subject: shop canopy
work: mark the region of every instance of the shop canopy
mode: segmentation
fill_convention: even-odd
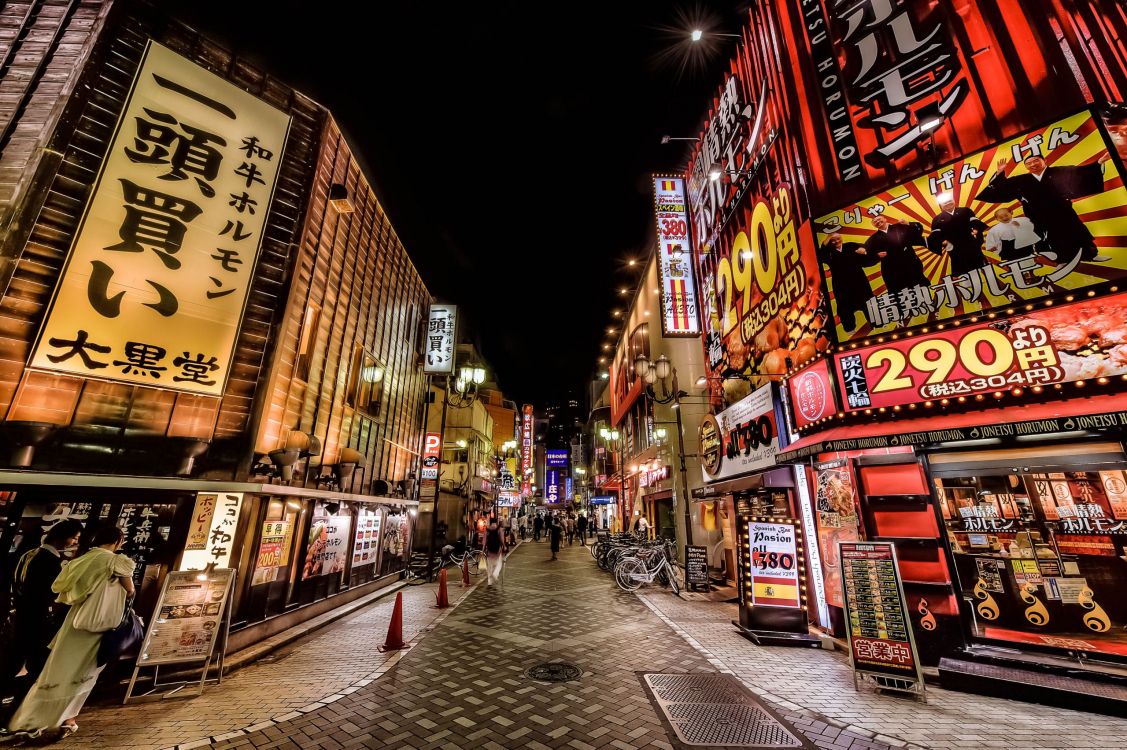
[[[840,426],[804,437],[788,446],[776,456],[777,463],[792,463],[817,454],[842,451],[917,445],[966,440],[974,440],[1127,427],[1127,393],[1095,395],[1089,398],[1072,398],[1057,402],[990,409],[959,414],[941,414],[923,417],[898,417],[889,412],[887,421]]]

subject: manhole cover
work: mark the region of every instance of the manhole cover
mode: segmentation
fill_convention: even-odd
[[[578,680],[583,671],[576,665],[564,662],[538,664],[528,669],[525,674],[531,679],[544,682],[562,682]]]
[[[810,748],[814,747],[773,711],[762,703],[741,683],[731,675],[711,674],[645,674],[644,680],[664,718],[682,743],[692,746],[755,748],[763,750],[789,748]]]

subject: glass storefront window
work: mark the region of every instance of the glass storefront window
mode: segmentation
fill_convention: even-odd
[[[1016,470],[994,468],[964,475],[942,472],[933,479],[963,594],[972,614],[972,634],[981,638],[1127,657],[1127,554],[1127,477],[1122,469],[1078,465],[1076,471],[1052,471],[1026,466]]]
[[[410,551],[411,515],[405,510],[394,510],[388,512],[384,529],[382,531],[381,549],[382,557],[380,564],[381,575],[391,574],[405,569]]]

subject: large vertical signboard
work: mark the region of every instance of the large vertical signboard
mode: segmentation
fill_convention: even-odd
[[[457,328],[457,309],[455,305],[432,304],[429,309],[426,336],[424,370],[426,374],[448,375],[454,372]]]
[[[820,217],[816,223],[819,251],[840,341],[924,325],[1076,290],[1127,277],[1127,191],[1095,116],[1084,110]]]
[[[145,55],[73,243],[29,364],[33,368],[207,395],[221,395],[232,364],[232,354],[258,256],[290,122],[286,114],[152,41]]]
[[[530,479],[533,460],[533,423],[534,413],[532,404],[525,404],[522,410],[521,441],[521,471],[522,495],[526,497],[531,496],[531,483]]]
[[[748,590],[748,601],[751,606],[782,607],[796,610],[802,606],[800,594],[799,559],[796,539],[797,523],[760,520],[752,520],[747,523],[750,548],[749,569],[751,581]]]
[[[425,433],[421,478],[425,480],[435,480],[439,479],[442,443],[442,434],[433,432]]]
[[[683,178],[656,176],[653,180],[654,187],[658,245],[658,267],[661,286],[662,330],[665,337],[694,336],[700,334],[699,313],[697,305],[689,231],[689,218],[686,203]]]
[[[905,597],[899,575],[894,546],[890,543],[840,542],[839,553],[843,570],[843,589],[848,633],[854,672],[878,678],[878,683],[883,687],[922,693],[924,689],[923,677],[908,615]],[[880,682],[879,678],[895,678],[896,683]]]
[[[810,159],[808,176],[816,204],[838,204],[896,180],[896,175],[921,171],[951,155],[972,152],[1083,105],[1091,96],[1121,99],[1127,58],[1113,52],[1115,40],[1127,36],[1127,19],[1118,0],[1080,0],[1075,3],[1036,3],[1002,0],[950,4],[923,0],[878,0],[845,3],[838,0],[790,0],[752,9],[754,20],[756,29],[781,29],[785,56],[790,60],[802,98],[817,102],[805,112],[803,135]]]

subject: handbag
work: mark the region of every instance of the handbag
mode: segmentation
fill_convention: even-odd
[[[121,624],[126,607],[128,595],[124,587],[119,584],[115,578],[110,577],[101,588],[93,593],[78,605],[72,625],[75,629],[96,633],[101,633],[114,629]]]
[[[119,658],[130,649],[141,642],[144,636],[144,624],[142,620],[133,610],[129,601],[126,606],[124,614],[118,626],[103,633],[97,653],[97,665],[101,666]]]
[[[478,562],[478,568],[479,572],[485,572],[487,569],[486,553],[485,555],[484,549],[479,557]]]

